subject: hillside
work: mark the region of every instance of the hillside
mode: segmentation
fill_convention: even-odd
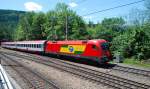
[[[15,31],[14,30],[16,27],[19,21],[20,16],[26,13],[23,11],[8,10],[4,10],[0,9],[0,40],[4,39],[11,40],[12,36],[11,34]]]

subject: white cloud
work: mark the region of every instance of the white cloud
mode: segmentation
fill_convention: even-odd
[[[78,4],[74,2],[70,2],[72,3],[69,3],[69,6],[73,8],[74,7],[78,6]]]
[[[82,18],[87,19],[92,19],[94,17],[92,16],[85,16]]]
[[[26,2],[24,5],[26,10],[29,11],[41,11],[42,10],[42,6],[34,2]]]

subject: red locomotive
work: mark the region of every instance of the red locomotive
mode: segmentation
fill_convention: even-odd
[[[40,52],[50,54],[60,55],[64,55],[69,57],[80,58],[84,58],[89,59],[93,61],[95,61],[99,63],[105,63],[109,62],[112,58],[111,54],[109,50],[109,43],[105,40],[102,39],[98,40],[87,40],[71,41],[44,41],[46,40],[38,41],[27,41],[11,42],[2,42],[1,46],[4,47],[14,49],[25,51],[34,52]]]

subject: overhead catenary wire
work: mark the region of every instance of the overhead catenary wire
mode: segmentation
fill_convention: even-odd
[[[146,0],[140,0],[138,1],[132,2],[130,3],[117,6],[105,9],[97,11],[96,11],[82,15],[83,16],[88,16],[89,15],[98,13],[107,11],[119,8],[131,5],[143,2]]]

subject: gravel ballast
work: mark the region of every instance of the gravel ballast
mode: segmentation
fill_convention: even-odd
[[[66,72],[64,72],[62,71],[48,66],[34,62],[35,61],[23,60],[21,59],[16,57],[12,57],[19,60],[20,60],[21,63],[27,67],[37,72],[38,72],[47,78],[55,83],[57,84],[55,85],[57,85],[63,89],[109,89],[109,88],[101,84],[98,84],[90,82],[88,80],[80,78],[79,77]]]
[[[97,84],[87,81],[89,80],[82,79],[77,76],[65,72],[48,66],[43,65],[43,64],[36,63],[32,61],[24,60],[22,60],[22,63],[26,65],[34,70],[35,70],[42,74],[49,79],[53,81],[57,84],[64,89],[107,89],[109,88],[101,84]],[[150,85],[150,78],[142,76],[138,76],[138,75],[125,72],[117,71],[111,69],[107,69],[99,67],[91,66],[83,64],[74,63],[74,64],[85,67],[99,71],[107,73],[118,76],[124,78],[135,81],[142,83],[144,83],[148,85]],[[27,55],[26,54],[21,52],[17,52],[18,53],[23,55]],[[4,51],[12,52],[16,52],[17,51],[13,51],[5,50]],[[71,62],[67,61],[65,62],[69,62],[69,63]],[[18,57],[17,59],[19,59]],[[73,63],[72,61],[71,63]]]

